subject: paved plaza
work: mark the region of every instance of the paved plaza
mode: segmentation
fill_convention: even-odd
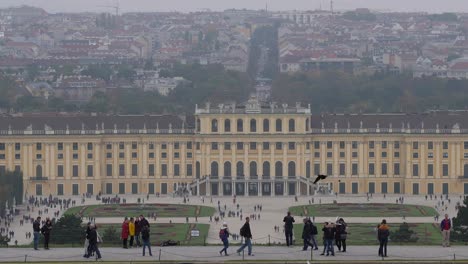
[[[285,243],[283,233],[274,231],[274,226],[283,226],[282,220],[289,207],[299,205],[307,205],[312,197],[298,197],[297,203],[294,197],[238,197],[235,204],[232,197],[213,197],[212,202],[210,197],[205,197],[203,202],[201,197],[191,197],[186,204],[212,206],[217,208],[218,199],[223,210],[225,204],[228,211],[237,211],[237,203],[242,210],[243,218],[252,214],[260,214],[260,220],[251,220],[254,247],[255,259],[276,260],[281,259],[298,260],[311,260],[310,252],[302,252],[300,245],[290,248],[283,246],[259,246],[259,244]],[[219,229],[223,221],[227,222],[232,233],[238,233],[244,221],[237,217],[226,217],[218,223],[210,222],[209,217],[201,217],[196,220],[192,216],[188,222],[206,223],[211,225],[206,242],[211,246],[201,247],[153,247],[153,255],[159,258],[159,252],[161,248],[161,260],[181,260],[185,259],[204,260],[225,260],[230,259],[235,260],[241,258],[234,253],[238,241],[231,241],[232,245],[230,248],[231,256],[227,257],[219,257],[220,246],[212,246],[221,244],[219,237]],[[405,259],[440,259],[447,260],[455,258],[468,259],[468,254],[465,247],[459,246],[448,248],[423,246],[423,247],[391,246],[389,250],[390,258]],[[9,249],[0,249],[0,261],[24,260],[25,256],[32,261],[61,259],[66,260],[82,260],[83,249],[77,248],[53,249],[49,251],[37,251],[27,248],[11,248]],[[339,196],[314,196],[314,204],[340,203],[394,203],[398,196],[387,195],[386,197],[376,195],[368,200],[366,196]],[[347,253],[338,253],[334,259],[349,259],[370,260],[379,259],[377,255],[377,241],[375,246],[350,246]],[[148,260],[148,257],[143,258],[139,249],[131,249],[124,251],[119,248],[102,248],[104,260]],[[25,212],[25,206],[20,206],[21,212],[10,228],[15,231],[15,236],[12,240],[11,245],[17,239],[19,245],[32,243],[32,239],[26,239],[25,232],[32,232],[32,225],[28,223],[23,226],[19,226],[19,219],[22,214],[30,215],[35,218],[37,210],[42,208],[35,208],[33,212]],[[386,218],[392,228],[398,228],[398,224],[403,222],[414,223],[434,223],[434,217],[390,217]],[[404,204],[416,204],[434,207],[439,200],[426,200],[424,196],[405,196]],[[373,217],[345,217],[352,231],[352,223],[380,223],[382,217],[377,216]],[[183,204],[183,198],[177,197],[152,197],[144,203],[162,203]],[[186,223],[185,217],[164,218],[158,217],[156,221],[149,219],[150,223]],[[96,224],[113,223],[122,223],[123,217],[108,217],[96,218]],[[452,196],[447,213],[452,216],[456,215],[455,204],[460,200],[459,196]],[[320,224],[326,221],[334,221],[335,218],[315,216],[315,222]],[[124,196],[128,203],[136,203],[137,199],[144,196]],[[94,198],[85,199],[84,205],[101,204]],[[319,251],[314,251],[313,259],[323,259],[323,256],[319,256]],[[41,217],[52,216],[58,209],[49,209],[49,213]],[[262,211],[254,211],[254,205],[262,205]],[[295,216],[297,223],[301,223],[301,216]],[[78,205],[82,205],[80,199],[76,198]],[[442,215],[447,212],[441,210],[437,212]],[[82,221],[87,222],[86,217]]]
[[[200,197],[191,197],[186,204],[212,206],[217,208],[218,199],[223,210],[225,204],[228,211],[237,211],[237,204],[239,204],[244,218],[252,214],[260,214],[260,220],[252,220],[251,225],[253,236],[253,241],[257,243],[265,243],[284,242],[284,238],[282,232],[274,232],[274,226],[283,226],[282,220],[290,206],[303,205],[308,204],[311,197],[298,197],[297,203],[294,197],[238,197],[234,205],[232,197],[213,197],[212,202],[210,197],[204,197],[204,203]],[[339,196],[338,197],[332,196],[314,196],[314,204],[323,204],[332,203],[336,200],[339,203],[394,203],[398,196],[387,195],[385,198],[379,195],[375,195],[368,201],[366,196]],[[208,217],[200,217],[196,220],[201,224],[205,223],[211,225],[206,243],[213,244],[221,244],[218,235],[220,226],[223,221],[227,222],[231,232],[238,233],[244,221],[237,217],[227,217],[223,219],[218,223],[210,222]],[[24,226],[19,226],[19,219],[24,214],[36,218],[38,210],[46,207],[35,208],[33,212],[26,212],[25,206],[20,206],[20,216],[16,216],[17,221],[13,221],[9,230],[15,231],[15,236],[10,243],[13,245],[16,239],[19,245],[30,244],[33,239],[26,239],[25,232],[32,232],[32,225],[26,222]],[[434,223],[434,217],[425,217],[388,217],[386,218],[391,227],[396,228],[398,223],[406,222],[411,223]],[[433,207],[437,204],[437,200],[426,200],[424,196],[406,196],[404,204],[413,204],[424,205]],[[145,203],[164,203],[183,204],[183,198],[177,197],[160,197],[150,196],[149,200],[145,199]],[[383,217],[378,216],[374,217],[345,217],[345,221],[349,223],[380,223]],[[150,223],[186,223],[186,217],[170,217],[166,218],[158,217],[156,221],[149,219]],[[124,215],[122,217],[102,218],[96,218],[96,224],[111,223],[122,223]],[[459,196],[452,196],[450,205],[447,212],[450,216],[456,216],[455,206],[456,202],[460,200]],[[82,204],[79,198],[74,197],[77,201],[77,205],[85,205],[102,204],[94,198],[86,199],[84,204]],[[315,216],[315,222],[320,224],[326,221],[335,221],[335,217],[325,217]],[[143,196],[121,196],[126,198],[127,203],[136,203],[138,198],[143,198]],[[53,213],[59,209],[49,209],[49,213],[42,215],[43,219],[48,216],[53,218]],[[262,211],[254,211],[254,205],[262,205]],[[301,223],[301,216],[295,216],[297,223]],[[195,223],[195,218],[191,217],[188,222]],[[438,210],[440,215],[446,214],[446,212]],[[82,221],[87,222],[86,217]]]
[[[235,253],[236,247],[232,247],[228,249],[229,256],[219,256],[220,246],[208,246],[206,247],[152,247],[153,257],[147,256],[143,257],[140,249],[135,248],[126,250],[119,248],[101,248],[102,260],[107,261],[135,261],[166,260],[181,261],[185,260],[202,261],[208,261],[213,263],[217,263],[228,260],[232,261],[245,259],[246,260],[274,260],[278,261],[293,260],[303,260],[305,264],[307,260],[332,260],[336,261],[355,260],[382,260],[382,258],[377,256],[378,246],[350,246],[347,253],[336,252],[336,256],[320,256],[320,251],[314,251],[311,257],[311,251],[302,251],[300,246],[289,247],[281,246],[267,247],[253,246],[253,252],[254,256],[247,256],[246,251],[244,256],[240,256]],[[384,260],[405,260],[409,261],[420,260],[468,260],[468,254],[466,247],[460,246],[446,248],[434,246],[430,247],[402,246],[389,246],[388,251],[389,256]],[[6,249],[4,248],[0,250],[0,262],[26,261],[29,262],[52,261],[83,261],[83,248],[62,248],[56,249],[35,251],[28,249]],[[94,259],[90,259],[87,261],[94,261]]]

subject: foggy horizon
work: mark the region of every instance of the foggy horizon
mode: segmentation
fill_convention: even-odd
[[[215,11],[221,11],[227,9],[264,9],[267,5],[269,10],[273,11],[292,10],[317,10],[321,8],[324,10],[330,10],[330,1],[326,0],[293,0],[289,1],[277,0],[239,0],[234,2],[223,0],[197,0],[189,2],[185,0],[173,0],[169,2],[158,0],[120,0],[119,3],[121,13],[130,12],[153,11],[160,11],[164,12],[171,11],[187,12],[202,11],[208,9]],[[334,10],[338,11],[349,10],[357,8],[367,8],[378,11],[411,12],[427,12],[431,13],[452,12],[468,12],[468,5],[464,5],[458,0],[448,0],[444,1],[436,0],[412,0],[408,1],[402,0],[387,1],[383,0],[334,0]],[[67,0],[65,5],[63,0],[2,0],[0,3],[0,8],[2,8],[25,5],[40,7],[51,13],[64,12],[103,12],[110,11],[110,7],[102,7],[115,5],[116,1],[110,0],[85,0],[75,1]]]

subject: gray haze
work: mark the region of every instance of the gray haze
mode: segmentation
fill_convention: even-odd
[[[303,10],[313,10],[318,9],[321,4],[323,9],[330,9],[330,0],[168,0],[119,0],[122,12],[143,11],[180,11],[184,12],[195,11],[201,11],[202,9],[209,8],[217,11],[232,8],[264,9],[267,2],[269,10],[290,10],[294,9]],[[363,7],[384,11],[423,11],[435,13],[449,11],[464,12],[468,12],[468,0],[334,0],[335,10],[345,10]],[[0,0],[0,7],[16,6],[25,4],[44,8],[50,12],[72,12],[93,11],[97,12],[108,11],[112,11],[108,8],[98,6],[103,5],[110,5],[116,2],[116,0]]]

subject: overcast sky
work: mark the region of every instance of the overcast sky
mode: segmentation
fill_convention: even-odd
[[[301,10],[314,10],[319,8],[322,2],[322,8],[330,9],[330,0],[117,0],[119,1],[122,12],[141,11],[173,11],[175,10],[184,12],[193,11],[199,11],[206,8],[213,10],[222,10],[230,8],[242,8],[257,9],[264,8],[267,2],[270,10],[290,10],[294,9]],[[377,10],[388,11],[425,11],[434,13],[449,11],[464,12],[468,12],[468,0],[334,0],[335,10],[346,10],[361,7],[366,7]],[[51,12],[69,12],[92,11],[102,12],[105,11],[113,11],[98,5],[109,5],[118,1],[116,0],[0,0],[0,7],[17,6],[23,4],[42,7]]]

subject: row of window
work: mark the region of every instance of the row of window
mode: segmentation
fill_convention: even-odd
[[[236,124],[236,132],[244,132],[244,119],[237,119]],[[211,132],[215,133],[219,131],[219,125],[217,119],[211,119]],[[275,124],[275,132],[283,132],[283,121],[280,119],[276,119]],[[257,119],[250,119],[250,128],[249,132],[253,133],[257,132]],[[295,132],[296,128],[295,119],[289,119],[288,124],[288,132]],[[231,119],[224,119],[224,132],[231,132]],[[263,119],[263,132],[270,132],[270,119]],[[309,118],[306,121],[306,130],[309,126]],[[200,128],[200,120],[196,120],[198,121],[197,127]]]
[[[106,176],[110,177],[114,175],[113,168],[113,164],[106,164]],[[36,165],[36,178],[43,178],[43,170],[42,165]],[[126,175],[125,168],[125,164],[119,164],[118,168],[118,176],[122,176],[122,177]],[[87,165],[87,172],[86,177],[94,177],[94,165]],[[131,176],[138,176],[138,164],[131,164]],[[173,164],[173,176],[180,176],[180,164]],[[57,177],[64,177],[64,165],[57,165]],[[79,165],[72,165],[72,177],[79,177]],[[161,164],[161,176],[168,176],[168,169],[167,164]],[[193,176],[193,171],[192,164],[186,164],[186,176]],[[155,176],[155,165],[151,163],[148,167],[148,172],[149,176]],[[0,166],[1,167],[5,168],[4,166]]]
[[[227,161],[223,164],[223,177],[232,177],[232,167],[231,162]],[[244,163],[240,161],[236,163],[235,176],[240,177],[244,177]],[[253,161],[249,163],[249,176],[258,177],[257,162]],[[275,163],[275,177],[283,177],[283,163],[279,161]],[[220,176],[218,162],[214,161],[211,165],[210,175],[215,177]],[[287,176],[296,176],[296,165],[294,161],[288,162],[288,171]],[[262,176],[270,176],[270,162],[266,161],[263,164]],[[380,163],[380,175],[388,175],[388,163]],[[359,174],[359,165],[356,163],[351,163],[351,175],[356,176]],[[434,177],[434,164],[427,164],[427,168],[426,175],[430,177]],[[419,164],[412,164],[412,176],[416,177],[420,176],[419,168]],[[375,163],[368,163],[368,175],[376,175]],[[327,162],[326,167],[326,175],[334,175],[333,164]],[[106,176],[114,176],[113,168],[113,164],[106,164]],[[118,176],[125,176],[126,173],[124,164],[118,164]],[[400,175],[400,163],[393,163],[393,175]],[[131,164],[131,176],[138,176],[138,164]],[[155,164],[148,164],[148,176],[155,176]],[[168,164],[161,164],[161,176],[168,176]],[[173,164],[173,176],[180,176],[180,164]],[[442,164],[442,176],[449,176],[449,164]],[[64,165],[57,165],[57,177],[64,177]],[[72,165],[72,177],[79,177],[79,165]],[[41,165],[36,165],[36,177],[43,178],[43,169]],[[346,164],[340,162],[339,167],[339,175],[346,175]],[[314,176],[322,173],[320,163],[314,163]],[[186,176],[193,176],[193,171],[192,164],[186,164]],[[87,165],[87,177],[94,177],[94,172],[93,165]],[[306,176],[310,176],[311,165],[310,161],[306,161]],[[464,164],[464,175],[468,178],[468,164]],[[197,161],[197,176],[200,176],[200,165]],[[5,166],[0,166],[0,170],[5,171]],[[18,165],[15,169],[20,169]]]
[[[118,183],[118,194],[127,194],[127,184],[123,183]],[[139,183],[130,183],[131,190],[131,194],[139,194],[141,190],[139,190]],[[113,189],[113,183],[105,183],[105,194],[114,194]],[[168,192],[168,183],[160,183],[160,193],[165,196]],[[80,191],[79,184],[72,184],[72,195],[81,195]],[[60,183],[57,186],[57,195],[61,196],[64,195],[64,184]],[[36,191],[36,195],[43,195],[43,184],[36,184],[35,187]],[[155,194],[155,183],[148,183],[148,194]],[[86,184],[86,193],[94,194],[94,184]],[[176,189],[176,184],[174,184],[174,189]]]
[[[334,142],[332,141],[327,141],[325,142],[327,149],[332,149]],[[359,141],[352,141],[351,145],[353,149],[358,149]],[[412,145],[413,149],[419,149],[421,142],[413,142]],[[60,142],[57,145],[57,149],[61,152],[64,148],[64,143]],[[320,149],[320,141],[314,141],[313,145],[315,149]],[[369,141],[368,145],[370,149],[375,149],[375,141]],[[72,147],[73,151],[77,151],[79,147],[79,143],[72,143]],[[381,148],[386,149],[388,145],[388,141],[381,141]],[[339,141],[338,143],[340,149],[344,149],[346,142],[344,141]],[[434,149],[434,142],[431,141],[427,142],[428,149]],[[135,150],[138,146],[138,142],[131,142],[131,149]],[[394,149],[400,149],[400,142],[395,140],[394,145]],[[442,148],[446,150],[449,145],[447,141],[443,141],[442,144]],[[21,150],[21,143],[15,143],[15,150],[17,151]],[[87,150],[92,151],[93,149],[93,143],[87,143]],[[119,149],[123,150],[125,147],[125,143],[120,141],[119,145]],[[180,149],[180,142],[174,142],[174,149]],[[36,150],[42,150],[42,143],[36,143]],[[5,151],[5,143],[0,143],[0,151]],[[192,142],[186,142],[187,149],[192,149]],[[112,144],[106,144],[106,149],[111,151],[113,147]],[[269,143],[264,141],[264,149],[269,149]],[[464,141],[464,150],[468,149],[468,141]],[[149,148],[150,150],[155,148],[154,143],[150,143]],[[161,144],[161,149],[167,149],[167,144]],[[310,144],[311,143],[307,142],[307,149],[310,149]],[[244,144],[241,142],[237,142],[240,149],[240,144]],[[197,143],[197,149],[200,149],[199,144],[201,143]],[[295,143],[293,142],[289,142],[290,145]],[[224,142],[225,146],[230,143],[225,143]],[[275,143],[278,145],[279,143]]]

